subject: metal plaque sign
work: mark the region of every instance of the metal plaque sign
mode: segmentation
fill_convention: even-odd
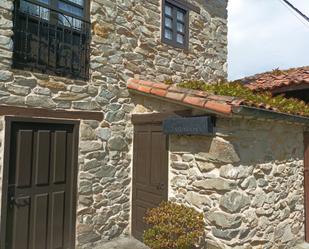
[[[165,134],[186,135],[213,135],[214,133],[214,123],[212,118],[208,116],[204,116],[202,117],[175,118],[175,117],[164,120],[163,125],[163,131]]]

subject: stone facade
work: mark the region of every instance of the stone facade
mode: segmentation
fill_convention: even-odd
[[[129,234],[130,212],[130,194],[131,171],[130,164],[131,158],[128,152],[128,148],[131,141],[131,132],[124,127],[126,126],[120,123],[116,125],[108,125],[106,122],[88,121],[83,120],[81,126],[79,152],[79,184],[78,188],[79,196],[78,214],[77,221],[77,237],[78,245],[82,248],[92,248],[91,244],[95,242],[105,241],[117,237],[122,234]]]
[[[138,0],[91,0],[91,18],[92,28],[90,66],[90,77],[89,81],[74,80],[26,71],[12,69],[13,39],[13,0],[0,0],[0,105],[7,105],[69,110],[100,111],[104,112],[104,119],[100,122],[89,120],[82,120],[80,130],[78,192],[77,248],[91,248],[93,244],[130,233],[131,158],[132,142],[132,128],[130,117],[134,105],[126,88],[127,79],[133,77],[161,80],[202,79],[208,81],[226,78],[227,36],[226,1],[219,1],[211,8],[201,1],[192,1],[201,8],[201,15],[190,11],[190,39],[189,50],[184,52],[161,43],[161,0],[146,1]]]
[[[88,81],[76,80],[12,69],[13,0],[0,0],[0,105],[8,105],[68,110],[99,111],[104,112],[104,118],[101,122],[81,119],[79,149],[78,202],[77,227],[77,249],[87,249],[116,237],[130,234],[132,139],[133,128],[130,121],[132,113],[159,112],[185,109],[180,106],[165,103],[161,101],[130,95],[126,88],[126,80],[133,77],[158,81],[171,80],[177,82],[183,79],[202,79],[206,81],[216,81],[226,77],[227,37],[226,0],[189,0],[201,8],[201,14],[190,11],[190,39],[188,52],[173,48],[161,43],[161,0],[91,0],[91,18],[92,28],[90,66],[90,77]],[[192,206],[205,213],[206,220],[207,241],[217,248],[290,248],[299,241],[303,240],[304,233],[303,176],[303,126],[277,122],[240,119],[227,119],[218,117],[215,137],[170,137],[170,184],[169,199]],[[1,116],[0,125],[0,172],[2,172],[3,138],[3,128],[5,124]]]
[[[247,118],[239,116],[229,118],[217,116],[214,136],[179,136],[173,135],[169,137],[169,199],[195,208],[205,215],[206,225],[205,232],[206,238],[201,248],[222,249],[236,248],[241,249],[282,248],[289,249],[300,245],[305,240],[304,223],[305,214],[304,205],[304,132],[309,132],[309,126],[301,124],[275,120]],[[186,110],[186,107],[154,98],[149,98],[136,94],[133,99],[135,105],[134,114],[145,114]],[[192,114],[198,116],[207,115],[204,111],[193,110]]]
[[[245,249],[262,248],[290,248],[304,240],[304,199],[303,176],[303,137],[304,127],[300,125],[261,120],[231,119],[217,118],[216,133],[214,137],[192,136],[170,136],[170,184],[169,199],[192,206],[205,214],[207,241],[216,248],[241,248]]]

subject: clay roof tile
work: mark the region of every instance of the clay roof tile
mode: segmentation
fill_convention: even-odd
[[[230,115],[233,111],[233,107],[244,106],[270,110],[277,112],[279,111],[275,108],[270,106],[263,103],[257,104],[251,101],[229,96],[225,96],[210,94],[206,92],[177,87],[178,86],[140,80],[133,79],[128,81],[128,89],[144,94],[148,94],[157,97],[164,98],[180,104],[191,105],[189,106],[200,108],[217,113],[224,115]],[[280,86],[282,84],[287,84],[286,80],[282,79],[270,82],[276,86]],[[268,85],[260,83],[258,90],[259,89],[267,89]],[[250,85],[249,83],[248,87],[253,89],[257,89],[257,85]],[[262,82],[261,79],[258,79],[254,82]]]
[[[240,80],[248,87],[253,90],[258,91],[274,91],[279,89],[283,87],[292,87],[305,84],[305,87],[307,84],[309,89],[309,66],[305,66],[307,67],[294,68],[282,71],[278,70],[273,71],[255,75],[250,77],[245,78]]]

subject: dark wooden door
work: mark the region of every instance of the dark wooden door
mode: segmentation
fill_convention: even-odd
[[[12,122],[10,134],[9,169],[9,175],[7,191],[6,241],[5,246],[6,249],[68,249],[74,248],[76,199],[75,195],[76,181],[76,151],[77,145],[76,130],[74,133],[74,125],[20,122]]]
[[[309,132],[305,133],[304,134],[304,181],[305,189],[304,187],[305,197],[305,236],[306,242],[309,242]]]
[[[146,228],[146,225],[143,219],[148,208],[157,207],[163,200],[167,200],[168,190],[168,163],[167,141],[166,137],[162,132],[162,126],[158,124],[144,124],[140,125],[135,125],[134,134],[134,147],[133,170],[133,174],[132,223],[132,233],[134,237],[141,240],[142,238],[143,232]]]

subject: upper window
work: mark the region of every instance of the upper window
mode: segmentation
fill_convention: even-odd
[[[188,48],[189,32],[189,14],[187,9],[181,7],[170,1],[165,0],[163,3],[163,9],[162,40],[166,43],[176,47],[183,48]]]
[[[89,75],[89,51],[90,29],[89,14],[87,0],[15,0],[14,23],[14,42],[13,65],[16,68],[24,69],[67,77],[87,79]]]

